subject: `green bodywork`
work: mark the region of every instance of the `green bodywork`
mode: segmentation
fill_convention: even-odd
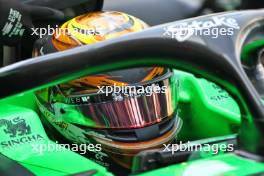
[[[83,172],[91,170],[96,170],[96,173],[93,175],[112,175],[111,173],[107,172],[105,168],[93,162],[78,154],[68,150],[65,148],[61,148],[57,151],[51,147],[49,150],[44,149],[44,145],[49,146],[55,146],[56,143],[48,138],[39,118],[35,111],[21,106],[9,105],[2,103],[0,107],[0,152],[11,159],[15,160],[25,167],[29,170],[37,175],[44,175],[42,176],[51,175],[66,175]],[[34,98],[30,100],[34,103]]]
[[[250,175],[260,173],[264,171],[264,163],[258,162],[240,157],[234,154],[230,153],[231,154],[224,154],[198,160],[180,163],[180,164],[173,165],[152,171],[147,172],[139,175],[144,176],[156,176],[160,175],[173,176],[203,176],[207,175],[224,176],[237,176]]]
[[[237,132],[240,124],[240,114],[239,107],[235,101],[228,93],[215,84],[206,80],[202,78],[197,78],[191,74],[184,72],[178,71],[174,71],[179,74],[180,84],[179,116],[183,119],[183,127],[180,133],[180,140],[184,141],[186,140],[196,140],[204,138],[227,135]]]
[[[42,144],[55,143],[48,138],[37,113],[34,93],[29,91],[0,101],[0,150],[2,154],[18,162],[36,175],[67,175],[92,170],[96,170],[96,175],[113,175],[103,167],[78,154],[71,151],[45,151],[41,153],[36,151],[32,150],[32,145]],[[215,84],[202,78],[198,78],[191,74],[185,72],[174,70],[179,79],[179,109],[178,114],[182,119],[184,123],[181,131],[178,137],[178,141],[189,141],[202,139],[206,138],[233,134],[238,132],[240,124],[240,113],[238,105],[234,99],[225,91]],[[207,175],[223,175],[239,175],[254,173],[264,171],[264,164],[249,160],[244,159],[233,154],[221,154],[216,156],[188,162],[173,165],[141,174],[144,175],[205,175],[204,172],[206,169]],[[17,125],[15,137],[10,137],[12,130],[8,129],[6,123],[8,120],[14,125],[19,123],[23,118],[25,123],[21,123],[21,125],[30,126],[30,131],[19,131],[20,127]]]

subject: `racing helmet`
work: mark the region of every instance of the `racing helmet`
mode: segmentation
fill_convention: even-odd
[[[71,142],[79,144],[100,144],[102,150],[98,152],[93,151],[92,158],[97,162],[107,167],[113,163],[123,166],[122,167],[130,169],[133,156],[144,150],[158,148],[162,148],[163,144],[167,144],[175,140],[177,134],[181,126],[181,122],[177,115],[178,94],[177,87],[177,78],[172,70],[162,67],[152,66],[119,70],[95,75],[89,75],[64,83],[37,91],[36,94],[36,99],[40,114],[45,119],[62,135]],[[63,24],[60,28],[54,35],[46,37],[37,41],[34,47],[33,56],[37,56],[59,51],[62,51],[83,45],[87,45],[114,38],[133,32],[140,31],[147,28],[147,24],[135,17],[121,12],[110,11],[108,12],[94,12],[82,15],[72,19]]]

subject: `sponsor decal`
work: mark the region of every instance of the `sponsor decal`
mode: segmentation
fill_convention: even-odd
[[[2,141],[0,144],[2,148],[5,148],[12,147],[28,143],[32,143],[33,141],[33,143],[37,141],[43,140],[44,138],[39,134],[32,134],[34,135],[30,135],[22,137],[11,139],[12,140]]]
[[[196,35],[200,35],[210,36],[213,38],[217,38],[222,35],[222,36],[226,36],[228,35],[230,36],[234,34],[234,29],[240,29],[240,27],[238,24],[236,19],[234,18],[227,17],[223,16],[216,16],[209,19],[204,20],[200,21],[196,20],[190,22],[176,23],[168,26],[164,28],[165,32],[164,31],[163,35],[168,36],[175,39],[180,42],[182,42],[190,38],[191,36]]]
[[[2,36],[7,36],[11,38],[11,37],[16,36],[23,36],[25,29],[23,27],[22,20],[22,16],[20,12],[12,8],[10,8],[8,17],[7,21],[4,26],[1,32],[2,32]]]
[[[12,138],[17,136],[21,136],[32,133],[31,132],[31,130],[30,126],[26,124],[24,119],[19,119],[21,118],[17,117],[11,120],[1,119],[0,122],[0,127],[4,127],[4,132],[10,136]]]
[[[29,143],[42,140],[45,139],[39,134],[32,134],[31,127],[26,123],[25,119],[23,119],[19,117],[16,117],[10,120],[4,119],[0,119],[0,127],[7,136],[8,134],[9,140],[2,141],[1,140],[0,145],[2,148],[11,147],[27,143]]]

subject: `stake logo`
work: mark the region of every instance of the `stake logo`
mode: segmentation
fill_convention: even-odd
[[[195,20],[191,22],[187,22],[175,24],[168,26],[164,28],[165,32],[163,34],[171,37],[175,39],[180,42],[182,42],[190,38],[191,36],[196,35],[204,35],[211,36],[214,38],[218,38],[218,36],[223,35],[233,35],[234,33],[234,29],[240,29],[240,28],[236,20],[237,19],[232,18],[222,17],[211,17],[213,18],[201,21]]]
[[[4,126],[5,127],[4,132],[10,136],[12,138],[17,137],[17,135],[20,136],[26,135],[31,133],[31,129],[29,125],[26,124],[24,119],[19,119],[21,118],[17,117],[11,120],[1,119],[0,122],[0,127]]]

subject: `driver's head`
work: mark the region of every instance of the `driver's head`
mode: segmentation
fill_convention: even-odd
[[[135,154],[143,150],[159,148],[175,139],[179,126],[179,120],[176,115],[178,96],[176,85],[176,78],[171,70],[161,67],[142,67],[115,71],[94,75],[85,76],[71,81],[38,91],[36,94],[39,109],[43,117],[49,121],[57,131],[70,141],[80,144],[85,143],[101,144],[102,148],[99,159],[95,157],[95,160],[100,163],[107,161],[113,161],[109,164],[116,163],[127,168],[131,168],[131,160]],[[58,51],[61,51],[83,45],[91,45],[105,40],[119,37],[130,33],[144,30],[148,26],[144,22],[130,15],[119,12],[95,12],[79,16],[63,24],[58,32],[52,36],[49,36],[37,42],[33,54],[36,56]],[[86,58],[95,60],[97,58]],[[93,151],[90,155],[94,155]]]

